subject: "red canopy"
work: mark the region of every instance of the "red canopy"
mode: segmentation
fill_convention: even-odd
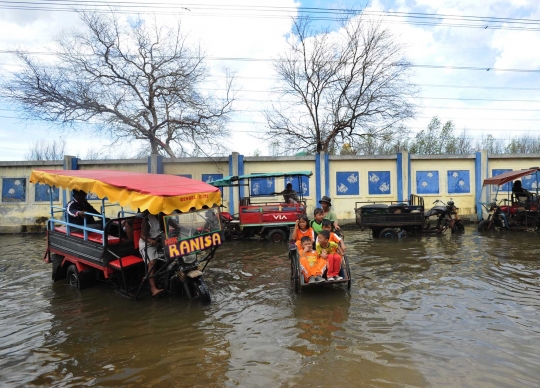
[[[184,212],[193,208],[200,209],[204,206],[211,207],[220,203],[221,195],[219,189],[206,183],[175,175],[155,174],[108,170],[34,170],[30,178],[31,183],[41,183],[66,189],[76,189],[94,193],[101,198],[107,197],[112,202],[119,202],[122,206],[129,205],[133,208],[147,209],[154,214],[161,212],[170,213],[177,209]]]
[[[489,185],[502,185],[506,183],[517,179],[521,177],[536,173],[540,169],[536,168],[533,168],[525,170],[509,171],[493,177],[485,179],[482,186]]]

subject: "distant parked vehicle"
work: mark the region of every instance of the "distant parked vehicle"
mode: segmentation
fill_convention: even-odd
[[[236,188],[235,193],[235,198],[239,198],[238,203],[238,214],[232,214],[221,211],[221,222],[226,236],[232,238],[247,238],[258,236],[272,242],[284,242],[288,240],[290,229],[301,214],[306,214],[306,206],[302,190],[297,191],[298,201],[284,202],[283,198],[275,199],[275,195],[282,195],[275,193],[263,193],[253,195],[251,188],[254,182],[267,178],[283,178],[298,182],[297,187],[302,187],[302,177],[312,177],[312,171],[300,171],[299,172],[252,174],[226,177],[222,179],[211,182],[213,186],[221,188],[226,187]],[[242,196],[241,187],[247,187],[248,196]]]
[[[487,219],[481,221],[478,225],[478,231],[483,232],[497,230],[533,230],[540,231],[540,218],[538,208],[539,203],[538,196],[538,172],[540,168],[536,167],[523,170],[510,171],[484,180],[483,187],[482,196],[489,201],[481,203],[488,214]],[[520,178],[527,178],[532,181],[531,186],[535,188],[535,192],[522,193],[518,192],[513,192],[509,186],[504,186],[519,179]]]
[[[458,209],[451,199],[446,203],[440,200],[436,200],[432,209],[425,211],[424,200],[422,197],[412,194],[409,201],[403,202],[390,201],[378,202],[356,202],[355,212],[356,214],[356,223],[363,229],[370,228],[373,238],[386,238],[393,239],[403,237],[407,235],[427,233],[436,234],[440,234],[449,229],[454,233],[464,231],[464,227],[458,215]],[[436,217],[437,222],[435,226],[431,226],[430,217]]]

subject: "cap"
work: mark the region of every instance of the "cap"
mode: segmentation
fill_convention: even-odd
[[[320,203],[326,202],[327,203],[331,206],[331,201],[330,197],[326,196],[323,196],[319,202]]]

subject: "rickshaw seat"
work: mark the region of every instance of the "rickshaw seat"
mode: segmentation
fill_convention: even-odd
[[[103,242],[103,237],[101,234],[93,232],[88,232],[88,241],[90,241],[102,244]],[[108,236],[108,244],[116,244],[120,241],[119,237],[112,236]],[[74,231],[70,231],[70,235],[84,239],[84,232]],[[67,234],[67,228],[64,226],[58,227],[60,226],[55,226],[54,230],[62,233]]]
[[[143,219],[139,217],[135,217],[133,220],[133,239],[134,247],[137,251],[139,248],[139,241],[141,233],[142,220]]]
[[[143,259],[139,257],[132,255],[128,256],[126,256],[121,258],[122,262],[122,267],[120,264],[120,259],[117,259],[109,262],[109,266],[110,266],[117,270],[121,270],[121,268],[126,268],[143,262]]]

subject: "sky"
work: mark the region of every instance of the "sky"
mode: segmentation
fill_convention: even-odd
[[[405,58],[413,64],[412,80],[419,88],[417,116],[404,124],[414,133],[426,128],[432,117],[436,115],[443,121],[452,120],[458,132],[464,131],[477,138],[491,134],[498,139],[507,140],[522,134],[537,134],[540,121],[540,3],[536,0],[376,0],[369,2],[333,1],[251,0],[200,0],[196,2],[164,0],[157,2],[134,0],[122,0],[122,12],[149,17],[153,13],[164,23],[173,23],[180,17],[183,31],[204,48],[211,75],[209,88],[218,90],[224,86],[224,69],[228,68],[236,74],[237,99],[234,105],[236,111],[228,125],[231,136],[225,146],[246,156],[271,154],[270,146],[254,136],[267,128],[260,112],[276,97],[270,92],[277,80],[271,62],[285,50],[293,18],[304,12],[320,16],[316,26],[337,29],[331,9],[347,9],[363,10],[364,17],[381,21],[404,47]],[[10,50],[19,49],[43,53],[51,50],[51,42],[62,32],[77,28],[77,13],[55,9],[81,7],[76,0],[58,0],[55,7],[46,1],[30,0],[16,3],[12,0],[0,1],[0,75],[8,77],[19,69]],[[23,121],[17,106],[9,106],[0,94],[0,161],[24,160],[35,141],[66,139],[66,153],[84,158],[88,151],[103,151],[110,155],[135,153],[141,144],[135,141],[112,148],[110,139],[98,136],[82,123],[75,131],[67,131],[57,126],[37,121]],[[98,6],[107,2],[93,2]]]

